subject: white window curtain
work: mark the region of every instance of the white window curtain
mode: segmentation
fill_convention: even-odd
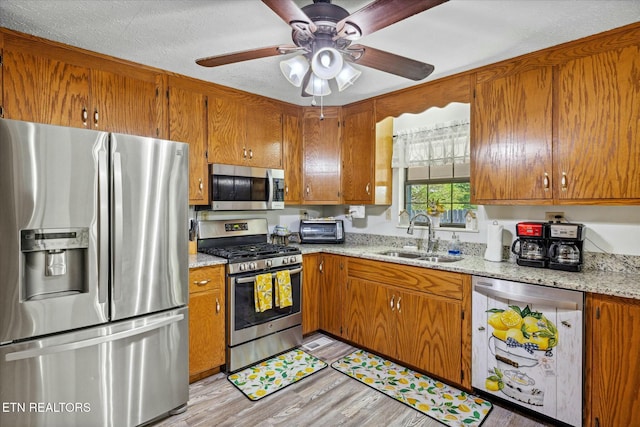
[[[423,172],[426,167],[430,167],[431,171],[430,177],[434,177],[434,171],[438,171],[439,177],[447,177],[446,173],[442,175],[441,170],[446,169],[451,170],[451,176],[463,176],[468,176],[468,166],[470,162],[470,154],[469,120],[456,120],[426,127],[399,131],[394,138],[392,164],[392,168],[410,168],[410,175],[412,167]],[[423,176],[424,172],[417,174]],[[459,172],[454,174],[454,170]]]

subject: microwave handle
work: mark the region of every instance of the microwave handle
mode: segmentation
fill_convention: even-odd
[[[267,169],[266,173],[267,177],[267,185],[268,189],[267,190],[268,194],[267,207],[269,208],[272,206],[273,200],[274,187],[272,170],[271,169]]]

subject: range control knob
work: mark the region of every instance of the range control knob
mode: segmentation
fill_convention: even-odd
[[[271,267],[272,265],[272,260],[266,260],[265,263],[267,267]]]
[[[282,264],[288,264],[288,260],[285,256],[282,260]]]
[[[251,262],[249,265],[249,267],[251,270],[255,270],[257,268],[257,264],[255,262]]]
[[[289,260],[290,263],[296,263],[296,258],[295,256],[291,256]]]
[[[246,265],[244,264],[240,264],[239,266],[239,270],[241,271],[245,271],[246,269]]]

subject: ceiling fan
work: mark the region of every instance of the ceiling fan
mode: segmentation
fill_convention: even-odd
[[[312,4],[300,8],[291,0],[261,0],[292,28],[292,44],[272,46],[197,59],[195,63],[207,67],[214,67],[249,60],[273,56],[298,53],[297,56],[281,62],[280,66],[284,75],[294,86],[302,87],[302,96],[322,96],[331,93],[328,82],[334,77],[340,91],[351,85],[362,73],[348,63],[361,65],[417,81],[425,78],[433,72],[434,66],[429,64],[352,42],[381,29],[443,3],[449,0],[375,0],[352,14],[329,0],[313,0]]]

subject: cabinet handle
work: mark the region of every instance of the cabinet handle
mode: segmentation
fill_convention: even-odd
[[[285,187],[285,194],[288,195],[289,193],[289,189],[288,185],[286,186]]]
[[[365,190],[366,190],[366,194],[369,195],[370,195],[370,183],[367,183]]]
[[[543,182],[544,190],[547,191],[549,190],[549,184],[550,186],[549,177],[548,175],[545,171]]]
[[[207,284],[212,280],[208,279],[205,279],[207,280],[198,281],[194,281],[194,284],[198,286],[203,286]]]
[[[308,184],[306,187],[306,194],[309,195],[310,191],[310,187]]]
[[[567,176],[565,172],[562,173],[561,183],[561,187],[562,191],[566,191],[567,190],[568,180]]]
[[[322,261],[319,265],[319,269],[320,273],[323,273],[323,265],[324,261]]]
[[[391,311],[395,311],[395,295],[396,294],[392,295],[392,297],[390,301],[390,305]]]
[[[253,154],[252,149],[249,149],[249,158],[251,159],[253,158]]]
[[[219,300],[216,296],[216,314],[219,314],[220,312],[220,305]]]
[[[82,122],[85,127],[87,126],[88,115],[88,111],[87,111],[86,107],[83,107],[82,112]]]
[[[402,297],[399,297],[396,305],[397,311],[400,312],[401,310],[401,301]]]
[[[247,156],[247,152],[246,147],[243,147],[243,158],[245,158],[246,160]]]
[[[199,178],[199,190],[202,191],[203,189],[203,183],[202,178]]]
[[[94,112],[94,125],[97,129],[98,126],[99,120],[99,113],[97,107]]]

